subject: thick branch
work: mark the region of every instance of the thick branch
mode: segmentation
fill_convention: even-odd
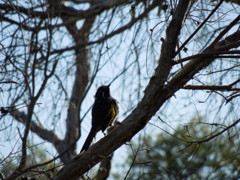
[[[100,13],[105,10],[111,9],[113,7],[120,6],[131,3],[131,1],[129,0],[113,0],[99,1],[88,9],[86,10],[79,10],[75,9],[72,7],[68,7],[64,5],[59,1],[55,1],[49,0],[50,7],[54,7],[49,9],[51,10],[45,12],[41,11],[36,11],[35,9],[37,8],[26,8],[12,4],[0,4],[0,9],[6,11],[12,11],[25,14],[26,15],[30,17],[46,19],[52,17],[60,17],[63,15],[67,16],[72,17],[73,20],[83,19],[91,17],[96,15]]]
[[[80,137],[80,119],[79,117],[80,105],[88,85],[89,79],[90,66],[89,59],[89,52],[87,47],[83,47],[75,51],[76,55],[76,67],[75,80],[73,86],[71,97],[71,98],[69,102],[67,118],[66,123],[66,132],[64,141],[68,144],[72,144],[74,141]],[[83,42],[88,42],[89,34],[92,26],[95,20],[95,18],[88,18],[85,22],[80,31],[76,31],[78,30],[74,28],[74,24],[72,27],[67,27],[72,36],[76,43],[80,40]],[[75,149],[74,147],[71,152],[74,153]]]
[[[71,163],[65,166],[54,178],[56,180],[61,180],[67,177],[71,179],[75,178],[83,174],[93,166],[100,161],[105,157],[106,157],[123,144],[129,140],[144,127],[149,120],[156,112],[166,99],[170,97],[168,91],[161,85],[164,81],[168,75],[169,71],[163,71],[167,74],[162,74],[161,70],[166,66],[162,67],[163,62],[169,63],[167,64],[168,69],[174,53],[170,56],[161,56],[159,65],[156,70],[155,75],[151,79],[147,88],[146,89],[145,94],[142,100],[130,115],[125,119],[120,127],[115,129],[108,135],[97,143],[90,147],[88,151],[85,152],[81,155],[75,158],[75,160]],[[185,0],[180,1],[172,21],[169,26],[165,45],[162,49],[162,53],[166,53],[173,52],[176,46],[176,40],[180,32],[185,13],[189,5],[189,1]],[[159,76],[161,73],[163,77]],[[161,58],[167,58],[166,60]]]
[[[240,88],[236,88],[229,85],[224,85],[226,86],[222,85],[186,85],[181,89],[196,90],[204,90],[219,91],[240,91]]]
[[[158,76],[159,72],[162,68],[159,64],[154,75],[151,79],[148,86],[145,91],[145,94],[142,100],[129,116],[122,122],[122,125],[114,130],[108,135],[95,144],[90,147],[89,150],[74,159],[71,164],[66,165],[54,178],[56,180],[63,180],[66,176],[71,177],[76,177],[83,174],[100,161],[105,157],[106,157],[123,144],[129,140],[138,132],[144,127],[149,120],[156,112],[162,105],[167,100],[177,91],[192,78],[197,73],[213,62],[213,58],[210,59],[206,58],[200,58],[190,62],[177,74],[175,76],[166,86],[160,86],[162,79]],[[231,42],[238,41],[240,38],[240,32],[237,32],[232,35],[226,38],[225,40],[218,43],[224,46],[226,43]],[[209,48],[213,48],[212,44],[205,50],[209,50]],[[180,5],[182,3],[184,3],[180,0]],[[237,19],[232,22],[235,23]]]
[[[96,178],[96,180],[106,180],[108,177],[110,173],[111,167],[111,165],[112,155],[109,156],[102,161],[99,168]]]
[[[78,48],[75,49],[76,55],[76,62],[77,68],[75,76],[75,81],[73,86],[72,95],[69,104],[67,119],[66,124],[67,122],[67,131],[65,137],[66,143],[72,144],[72,142],[80,136],[80,131],[79,112],[79,108],[87,87],[89,80],[89,73],[90,69],[89,60],[89,54],[87,46],[89,44],[88,40],[88,36],[95,19],[94,17],[86,19],[84,25],[79,32],[74,24],[69,24],[66,26],[73,38]],[[139,20],[146,16],[158,3],[155,2],[149,6],[147,10],[146,10],[136,18],[133,19],[130,23],[123,27],[98,40],[99,43],[114,35],[119,33],[129,28]],[[79,47],[77,44],[85,44],[85,46]],[[62,19],[65,21],[65,17]]]

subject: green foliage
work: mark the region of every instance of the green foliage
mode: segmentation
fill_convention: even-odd
[[[213,133],[219,132],[222,128],[218,127],[220,125],[212,125],[199,123],[200,120],[192,119],[190,126],[180,126],[173,132],[172,136],[166,133],[158,134],[154,140],[151,136],[144,137],[141,141],[133,145],[133,149],[137,149],[135,153],[131,153],[128,158],[128,164],[130,165],[134,158],[133,154],[137,155],[128,178],[132,180],[137,179],[139,180],[144,179],[187,179],[191,180],[198,179],[209,179],[207,180],[216,179],[237,179],[240,175],[240,160],[239,156],[240,140],[238,136],[231,137],[231,132],[230,131],[217,137],[213,140],[201,143],[190,143],[193,142],[199,141],[208,137]],[[139,148],[139,144],[143,145]]]

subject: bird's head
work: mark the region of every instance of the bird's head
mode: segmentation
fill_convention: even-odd
[[[97,90],[96,95],[95,93],[95,98],[103,98],[110,97],[110,85],[105,85],[107,86],[103,85],[105,86],[100,86]]]

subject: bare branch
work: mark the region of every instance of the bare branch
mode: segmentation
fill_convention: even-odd
[[[239,56],[225,56],[221,54],[231,54],[229,55],[236,54],[240,54],[240,51],[238,50],[234,50],[232,51],[219,51],[211,52],[203,53],[191,56],[189,56],[185,58],[180,59],[174,62],[174,64],[178,64],[183,62],[197,58],[204,57],[208,57],[223,58],[229,58],[227,57],[235,58],[239,58]]]
[[[181,89],[196,90],[205,90],[220,91],[239,91],[240,89],[240,88],[236,88],[231,86],[232,85],[224,85],[226,86],[222,85],[186,85]]]
[[[148,15],[148,13],[159,5],[159,3],[158,1],[154,1],[153,3],[146,8],[146,10],[137,17],[132,18],[130,22],[123,26],[118,29],[117,29],[106,35],[105,35],[97,40],[92,41],[88,42],[78,42],[74,45],[70,47],[65,47],[67,48],[54,50],[50,53],[53,54],[57,54],[61,53],[65,51],[72,50],[76,50],[76,49],[95,44],[102,43],[108,39],[109,39],[114,36],[121,33],[126,30],[130,28],[134,25],[140,20],[141,20]]]
[[[122,123],[121,127],[117,128],[104,138],[97,143],[91,146],[89,150],[78,156],[69,164],[64,167],[53,179],[59,180],[63,179],[67,176],[70,178],[75,178],[85,173],[91,167],[106,157],[119,147],[124,143],[129,140],[138,132],[145,126],[148,121],[155,113],[166,99],[170,98],[168,91],[160,85],[166,80],[166,76],[168,75],[169,71],[161,72],[162,68],[167,66],[170,70],[172,64],[167,61],[171,61],[174,53],[169,57],[163,54],[160,58],[160,63],[157,68],[155,74],[151,79],[148,86],[145,91],[145,94],[142,100],[129,116]],[[176,44],[176,40],[180,32],[185,13],[189,5],[189,1],[183,0],[185,1],[180,1],[173,18],[168,28],[166,43],[163,45],[162,52],[168,54],[174,51]],[[161,59],[163,57],[168,59]],[[169,65],[163,64],[165,63]]]
[[[22,13],[30,17],[34,17],[45,18],[54,17],[58,16],[59,17],[63,15],[67,16],[71,16],[74,21],[81,19],[85,19],[86,18],[91,17],[102,12],[102,11],[107,10],[113,7],[117,6],[121,6],[125,4],[131,3],[132,2],[128,0],[124,0],[116,1],[117,0],[100,1],[86,10],[78,10],[71,7],[68,7],[64,5],[59,1],[51,1],[49,0],[50,7],[52,6],[55,8],[50,8],[50,10],[46,12],[37,11],[35,10],[36,8],[35,7],[31,8],[26,8],[12,4],[0,4],[0,8],[1,10],[10,11],[16,11],[20,13]]]
[[[40,124],[35,123],[37,122],[32,121],[30,126],[30,130],[35,133],[44,140],[49,142],[53,144],[56,149],[61,156],[60,157],[63,162],[67,162],[70,158],[70,154],[66,153],[65,151],[72,145],[68,145],[56,135],[53,131],[49,130],[48,130]],[[8,111],[10,112],[10,113],[15,119],[21,123],[26,124],[27,120],[27,116],[24,112],[20,112],[20,111],[16,109]],[[65,153],[63,154],[64,151]]]
[[[82,47],[84,48],[76,49],[76,66],[77,68],[75,74],[75,80],[73,86],[71,97],[70,101],[69,102],[67,118],[66,122],[67,130],[64,139],[66,143],[70,144],[74,141],[80,137],[80,119],[79,115],[81,103],[83,100],[84,95],[90,78],[89,75],[90,69],[89,56],[89,52],[87,47]],[[85,22],[80,31],[72,30],[73,27],[68,27],[69,31],[75,40],[76,44],[81,38],[82,42],[88,42],[88,36],[93,24],[95,20],[95,18],[90,18],[85,21]]]
[[[221,5],[223,2],[223,0],[221,0],[211,12],[208,16],[198,27],[191,35],[181,46],[177,51],[176,54],[177,55],[185,46],[194,36],[203,26],[205,24],[206,24],[209,19],[216,11]]]
[[[215,138],[219,136],[225,132],[236,126],[239,122],[240,124],[240,119],[237,120],[233,123],[227,127],[225,128],[221,131],[217,133],[212,135],[209,137],[202,140],[193,141],[189,141],[188,143],[193,144],[199,144],[207,142],[214,139]]]
[[[83,174],[87,171],[98,162],[105,158],[124,143],[128,141],[138,132],[143,128],[151,117],[162,105],[166,101],[178,90],[186,83],[197,73],[204,68],[210,64],[215,59],[207,59],[200,58],[190,62],[184,66],[180,72],[173,77],[171,81],[168,82],[166,86],[160,86],[163,80],[161,76],[159,76],[160,72],[158,71],[162,70],[160,63],[156,69],[155,75],[152,77],[145,91],[145,94],[142,100],[129,116],[122,123],[121,127],[117,128],[111,133],[89,148],[89,150],[82,154],[81,154],[74,159],[71,164],[66,165],[53,179],[58,180],[64,179],[67,175],[72,177],[76,177]],[[232,42],[240,40],[240,33],[236,32],[228,37],[224,40],[218,43],[223,45],[228,42]],[[188,5],[187,1],[182,2],[181,0],[178,7],[184,6],[186,12]],[[179,21],[183,20],[184,12],[182,15],[176,14],[177,17],[183,17],[179,19],[178,24],[181,25]],[[170,22],[169,28],[174,27]],[[162,52],[164,53],[166,49],[162,48]],[[175,44],[171,44],[173,45],[168,48],[173,48]],[[183,10],[182,8],[178,8],[181,10],[181,14]],[[164,57],[169,60],[170,57]],[[179,33],[179,31],[175,31],[175,33]],[[232,37],[238,37],[237,39]],[[205,49],[209,50],[209,47]],[[172,33],[171,35],[175,37]],[[235,22],[236,18],[233,22]],[[168,32],[172,32],[171,30]]]
[[[10,139],[10,143],[20,143],[19,151],[14,153],[23,155],[19,157],[20,164],[16,164],[17,170],[10,175],[2,174],[12,180],[19,178],[23,175],[32,175],[48,173],[43,170],[59,160],[65,165],[52,179],[67,179],[76,180],[101,160],[101,165],[96,178],[105,179],[109,176],[113,152],[142,130],[153,116],[158,113],[166,117],[166,122],[175,112],[171,112],[169,100],[180,89],[197,90],[195,91],[183,91],[184,95],[173,100],[179,101],[188,93],[194,95],[200,90],[207,90],[211,92],[199,112],[200,116],[203,110],[205,115],[216,113],[215,118],[221,118],[225,120],[211,123],[211,117],[206,120],[205,124],[212,125],[213,129],[211,133],[203,131],[202,140],[208,142],[224,132],[231,133],[231,137],[238,133],[231,128],[239,123],[228,124],[238,107],[238,98],[240,93],[239,63],[236,59],[240,57],[240,40],[239,17],[236,1],[227,4],[224,0],[210,2],[185,0],[173,1],[153,0],[149,1],[137,0],[72,0],[23,1],[6,1],[0,4],[0,18],[2,22],[0,64],[0,90],[2,102],[0,109],[0,117],[3,121],[0,132],[10,131],[13,138],[9,138],[7,132],[5,138]],[[113,90],[123,109],[121,117],[128,115],[123,122],[105,137],[93,145],[85,152],[76,156],[76,144],[82,133],[82,129],[86,130],[89,125],[90,114],[94,84],[98,85],[107,82],[114,82]],[[51,144],[56,150],[58,154],[52,159],[42,163],[36,158],[28,155],[36,150],[27,151],[29,143],[35,143],[35,136],[29,142],[29,131]],[[199,141],[189,142],[193,139],[177,132],[178,139],[183,139],[182,143],[199,147]],[[188,99],[182,103],[173,103],[179,106],[178,110],[194,103],[197,111],[199,104],[194,102],[195,99]],[[23,130],[11,128],[19,123],[23,125]],[[12,153],[4,159],[4,164],[10,159],[15,157]],[[43,107],[35,108],[38,102],[45,102]],[[190,152],[192,156],[190,163],[198,149]],[[171,123],[165,123],[170,128],[175,131]],[[184,47],[189,43],[189,51]],[[125,178],[133,167],[133,162]],[[22,111],[17,104],[23,105]],[[216,102],[214,107],[209,103]],[[171,133],[163,129],[163,133]],[[11,122],[8,115],[13,117]]]

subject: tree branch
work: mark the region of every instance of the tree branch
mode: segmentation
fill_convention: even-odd
[[[73,50],[87,46],[89,46],[95,44],[101,43],[114,36],[121,33],[126,30],[132,27],[134,24],[148,15],[150,11],[157,7],[161,2],[155,1],[153,3],[146,8],[146,10],[137,17],[132,18],[130,22],[129,22],[125,25],[114,31],[96,40],[88,42],[79,42],[76,44],[72,46],[66,48],[54,50],[50,53],[53,54],[58,54],[64,52],[64,51]]]
[[[109,156],[102,160],[102,161],[98,170],[97,177],[96,175],[96,180],[106,180],[108,177],[110,173],[111,167],[111,165],[112,155],[109,155]]]
[[[227,57],[221,54],[231,54],[229,55],[236,54],[240,54],[240,50],[234,50],[232,51],[222,51],[210,52],[198,54],[190,56],[180,59],[176,61],[174,61],[174,64],[178,64],[183,62],[197,58],[203,57],[207,58],[212,57],[218,58],[222,58]],[[233,58],[239,58],[239,56],[230,56]]]
[[[221,131],[215,134],[214,134],[207,138],[201,140],[193,141],[188,141],[188,143],[193,144],[199,144],[210,141],[211,140],[217,137],[230,129],[235,126],[239,123],[240,123],[240,119],[237,120],[233,123],[227,127],[225,128]]]
[[[183,67],[182,70],[173,77],[166,86],[161,86],[162,79],[159,75],[162,68],[159,64],[155,71],[155,75],[151,78],[149,83],[145,91],[144,96],[142,100],[138,105],[132,112],[122,123],[122,125],[114,130],[108,135],[95,144],[90,147],[85,153],[81,154],[74,159],[70,164],[66,165],[63,169],[59,171],[54,178],[54,180],[63,180],[66,176],[70,177],[77,177],[83,174],[100,161],[106,157],[119,147],[124,143],[128,141],[137,133],[144,127],[149,120],[156,112],[162,105],[167,100],[172,97],[172,95],[191,79],[193,78],[193,76],[210,64],[215,59],[202,58],[198,59],[190,62]],[[238,41],[240,38],[240,33],[236,32],[218,43],[224,46],[226,43],[231,42]],[[180,1],[178,7],[186,3],[184,7],[187,8],[187,3],[185,0],[184,2]],[[205,51],[209,50],[209,48],[213,48],[212,43]],[[167,49],[162,49],[163,54]],[[170,49],[175,47],[169,46]],[[179,17],[179,13],[175,15]],[[183,18],[179,18],[179,20],[183,20]],[[236,19],[232,22],[236,23]],[[177,24],[182,24],[178,22]],[[175,37],[172,33],[173,37]],[[174,32],[177,33],[178,31]]]
[[[197,35],[197,32],[201,29],[204,24],[206,24],[206,23],[209,19],[215,12],[220,6],[223,2],[223,0],[221,0],[211,12],[208,16],[198,27],[188,38],[181,46],[177,51],[175,54],[177,55],[185,46],[194,36],[196,33]]]
[[[155,74],[151,79],[148,86],[145,91],[145,94],[142,100],[129,116],[123,121],[122,125],[114,130],[108,135],[102,139],[97,143],[93,145],[85,152],[79,156],[78,156],[69,164],[65,165],[63,169],[53,178],[56,180],[62,180],[66,177],[72,179],[82,175],[92,167],[100,161],[106,157],[123,144],[129,140],[145,126],[149,120],[156,112],[163,103],[170,97],[169,92],[163,85],[161,86],[168,75],[169,71],[165,71],[166,74],[162,74],[161,70],[170,64],[174,53],[170,56],[161,56],[160,58],[160,63],[157,68]],[[168,34],[167,32],[166,42],[163,46],[162,53],[169,53],[173,52],[176,46],[177,40],[176,40],[180,32],[185,13],[187,10],[190,1],[185,0],[181,0],[179,4],[172,20],[168,28]],[[169,64],[165,66],[164,62]],[[159,76],[161,73],[163,77]],[[166,60],[162,59],[161,58],[166,58]]]
[[[88,9],[86,10],[79,10],[75,9],[72,7],[68,7],[64,5],[59,1],[54,1],[50,0],[48,1],[50,6],[55,8],[50,8],[49,11],[44,12],[42,11],[38,11],[34,10],[38,7],[28,8],[26,8],[12,4],[0,4],[0,9],[6,11],[13,11],[15,12],[22,13],[30,17],[45,19],[52,17],[60,17],[63,15],[67,16],[72,17],[73,22],[74,21],[91,17],[96,15],[100,13],[105,10],[107,10],[113,7],[120,6],[127,4],[132,2],[129,0],[115,0],[99,1]]]
[[[67,149],[67,147],[61,139],[52,131],[48,130],[40,124],[35,123],[37,122],[32,121],[30,126],[30,130],[36,134],[41,138],[53,144],[54,146],[60,155],[65,149]],[[9,111],[10,114],[19,122],[25,124],[27,120],[27,116],[24,112],[18,111],[20,110],[10,108]],[[70,155],[68,154],[64,154],[64,155],[60,157],[60,158],[62,162],[66,162],[70,159]]]
[[[220,91],[239,91],[240,89],[240,88],[236,88],[231,86],[232,85],[224,85],[226,86],[222,85],[184,85],[182,89],[193,90],[205,90]]]
[[[81,133],[80,128],[80,119],[79,115],[80,111],[80,106],[84,96],[89,80],[90,65],[89,60],[89,50],[86,46],[75,50],[76,58],[76,66],[75,79],[72,90],[71,96],[68,107],[66,123],[66,132],[64,140],[67,144],[71,144],[76,141],[80,137]],[[91,17],[91,18],[86,19],[83,25],[80,30],[77,30],[75,24],[69,25],[66,26],[68,30],[72,36],[76,44],[80,41],[84,43],[89,41],[89,35],[92,27],[95,21],[95,17]],[[71,154],[76,155],[75,148],[76,150],[76,146],[71,147]],[[63,16],[63,20],[65,21],[65,19]]]

